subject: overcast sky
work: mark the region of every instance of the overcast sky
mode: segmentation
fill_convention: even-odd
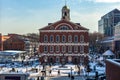
[[[3,35],[10,33],[24,34],[29,33],[36,33],[40,32],[37,30],[45,26],[49,23],[52,23],[57,21],[61,19],[61,10],[62,8],[65,4],[65,0],[4,0],[0,0],[0,33],[5,34]],[[70,8],[70,12],[71,20],[72,22],[79,23],[83,26],[89,29],[90,31],[91,32],[98,31],[98,21],[101,17],[102,16],[116,8],[120,10],[120,0],[66,0],[67,1],[66,3],[69,8]]]

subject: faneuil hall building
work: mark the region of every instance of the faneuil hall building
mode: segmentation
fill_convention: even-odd
[[[48,23],[48,25],[40,29],[39,30],[40,37],[39,42],[40,40],[39,49],[39,54],[41,63],[46,63],[50,64],[57,63],[63,63],[61,64],[69,63],[78,64],[82,63],[83,64],[87,63],[88,59],[88,54],[89,38],[89,30],[86,28],[80,25],[80,23],[74,23],[70,21],[70,9],[65,5],[64,7],[63,5],[62,12],[62,16],[61,20],[57,21],[53,23]]]

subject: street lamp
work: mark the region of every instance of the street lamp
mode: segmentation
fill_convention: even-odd
[[[72,76],[72,66],[71,68],[71,78]]]
[[[71,80],[74,80],[74,76],[72,74],[72,66],[71,68]]]

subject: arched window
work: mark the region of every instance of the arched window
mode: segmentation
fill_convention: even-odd
[[[83,53],[84,51],[84,46],[80,46],[80,53]]]
[[[62,46],[62,52],[65,52],[66,50],[66,46]]]
[[[74,37],[74,41],[75,43],[78,42],[78,35],[75,35]]]
[[[66,36],[64,34],[62,37],[62,42],[66,42]]]
[[[68,52],[72,52],[72,46],[68,46]]]
[[[60,51],[60,47],[58,46],[56,46],[56,52],[59,52]]]
[[[50,42],[54,42],[54,36],[52,35],[50,35]]]
[[[44,52],[48,52],[48,46],[44,46]]]
[[[56,42],[60,42],[60,36],[58,34],[56,37]]]
[[[50,46],[50,52],[53,52],[54,50],[54,46]]]
[[[44,37],[44,42],[48,42],[48,36],[46,34]]]
[[[72,42],[72,36],[70,34],[68,37],[68,42]]]
[[[82,34],[80,37],[80,42],[84,42],[84,36]]]
[[[58,29],[63,30],[69,30],[69,27],[65,25],[64,26],[60,26],[60,28]]]
[[[74,46],[74,52],[78,52],[78,46]]]

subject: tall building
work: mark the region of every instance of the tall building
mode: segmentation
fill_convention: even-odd
[[[90,31],[86,28],[80,25],[80,23],[74,23],[70,21],[70,9],[65,5],[64,7],[63,5],[62,11],[62,15],[61,20],[58,21],[53,23],[48,23],[48,25],[40,29],[39,30],[40,34],[40,38],[39,42],[40,40],[39,49],[39,54],[41,63],[63,63],[61,64],[70,63],[78,64],[81,63],[85,63],[86,65],[88,58],[88,48],[89,42],[88,33],[89,35],[88,31]]]
[[[105,35],[103,36],[113,36],[114,34],[114,27],[120,20],[120,11],[117,9],[115,9],[110,12],[101,17],[101,18],[98,22],[98,31],[103,34]]]
[[[114,50],[116,53],[116,57],[120,58],[120,22],[115,26],[115,30],[114,37],[115,35],[114,42]]]

